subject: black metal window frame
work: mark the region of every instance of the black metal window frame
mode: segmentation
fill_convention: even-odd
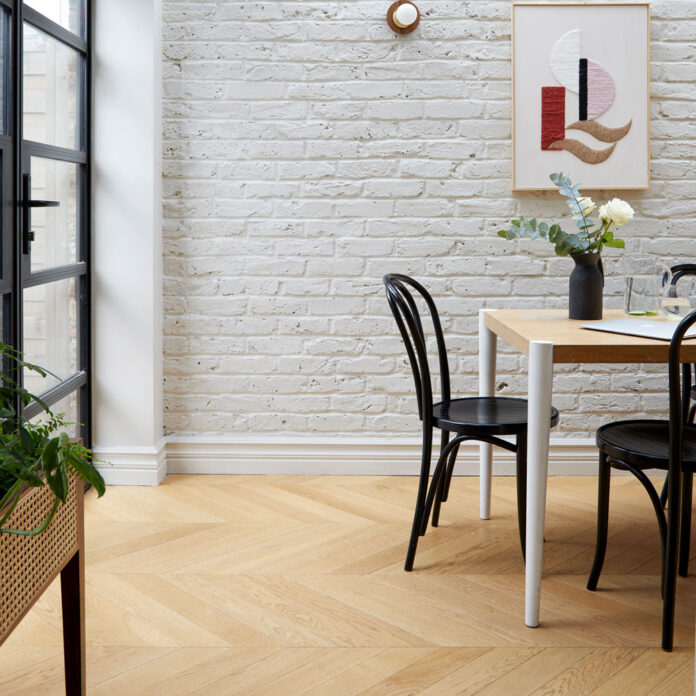
[[[23,306],[23,293],[25,289],[67,279],[74,279],[77,308],[77,372],[40,396],[49,407],[74,392],[78,393],[78,412],[81,425],[80,434],[87,446],[91,446],[91,274],[91,90],[92,56],[91,48],[92,0],[84,0],[79,17],[80,35],[74,33],[18,0],[0,0],[0,8],[10,13],[11,20],[8,28],[10,51],[6,55],[4,79],[12,98],[5,109],[6,135],[0,135],[0,150],[3,186],[2,197],[2,253],[0,288],[3,299],[3,334],[5,342],[21,349],[24,337]],[[23,37],[25,23],[74,50],[78,56],[77,105],[79,140],[74,149],[23,140]],[[29,204],[31,192],[28,174],[32,156],[78,164],[77,195],[77,262],[32,272],[28,252],[31,208]],[[40,413],[42,407],[32,402],[23,411],[29,419]]]

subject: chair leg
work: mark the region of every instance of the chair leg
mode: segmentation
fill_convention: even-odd
[[[457,445],[450,454],[447,468],[444,479],[444,486],[442,502],[446,502],[448,498],[454,468],[459,449],[459,445]]]
[[[680,540],[679,565],[678,574],[685,578],[688,574],[688,570],[690,550],[690,539],[692,507],[693,474],[689,472],[682,472],[682,482]]]
[[[416,505],[411,534],[404,569],[410,572],[413,568],[418,539],[420,532],[421,522],[427,491],[430,472],[433,433],[430,427],[423,429],[423,439],[421,468]]]
[[[671,651],[673,646],[674,620],[676,592],[677,568],[677,563],[679,547],[680,505],[680,476],[675,476],[670,482],[667,528],[667,538],[663,578],[664,582],[663,605],[662,649],[666,651]]]
[[[441,482],[445,477],[448,458],[451,451],[457,447],[461,439],[459,438],[452,441],[441,453],[434,469],[430,485],[422,513],[420,535],[424,535],[427,529],[427,525],[431,510],[433,508],[437,495],[439,494]]]
[[[516,473],[518,524],[521,547],[523,558],[525,558],[526,540],[526,497],[527,475],[527,438],[526,434],[518,434],[516,440],[517,447],[516,456]]]
[[[680,544],[679,573],[682,577],[688,576],[688,569],[690,550],[690,534],[691,528],[692,506],[693,473],[684,472],[682,482],[682,487],[681,534]],[[696,404],[692,404],[688,414],[687,422],[693,423],[696,415]]]
[[[658,524],[661,542],[662,563],[661,578],[661,595],[664,596],[664,583],[665,575],[664,571],[666,555],[667,539],[667,523],[663,505],[661,501],[660,497],[644,471],[626,462],[622,462],[623,466],[631,473],[635,476],[647,492],[652,503]],[[667,490],[669,490],[669,486],[667,482]]]
[[[668,479],[669,481],[668,475],[665,475],[665,479],[663,485],[660,495],[660,501],[663,509],[666,507],[668,494]]]
[[[446,476],[441,476],[438,486],[433,507],[432,518],[432,526],[437,527],[439,523],[439,517],[441,504],[445,499],[445,482]],[[440,457],[449,441],[449,432],[443,430],[441,436]]]
[[[602,569],[606,551],[608,530],[609,496],[610,490],[611,470],[610,465],[605,454],[600,451],[599,460],[597,530],[597,535],[595,555],[592,569],[587,584],[587,589],[592,591],[596,590],[599,577]]]
[[[693,474],[685,472],[683,476],[682,507],[681,530],[679,570],[679,575],[686,577],[688,573],[688,569],[690,550],[690,534],[691,528],[692,504]],[[687,421],[692,424],[696,415],[696,403],[690,407]]]

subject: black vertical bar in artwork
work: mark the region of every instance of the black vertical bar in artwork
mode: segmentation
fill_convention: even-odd
[[[587,59],[582,57],[579,61],[579,120],[583,121],[587,120],[588,87],[587,82]]]

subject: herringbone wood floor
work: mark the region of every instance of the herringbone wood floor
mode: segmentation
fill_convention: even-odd
[[[350,695],[621,696],[693,694],[694,580],[679,579],[675,653],[660,651],[659,557],[657,528],[644,492],[631,477],[613,478],[608,558],[597,594],[583,589],[593,553],[596,482],[595,478],[552,478],[549,482],[541,628],[528,630],[523,624],[523,565],[518,545],[513,478],[495,478],[492,520],[478,520],[478,481],[473,478],[456,478],[439,527],[422,538],[413,574],[402,570],[416,483],[415,478],[331,477],[170,476],[160,488],[110,488],[104,499],[87,498],[87,593],[88,693],[107,696]],[[0,693],[9,696],[54,696],[62,693],[60,598],[55,584],[0,650]]]

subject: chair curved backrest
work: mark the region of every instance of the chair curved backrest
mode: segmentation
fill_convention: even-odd
[[[691,387],[691,368],[689,363],[680,363],[680,354],[684,336],[688,329],[696,323],[696,311],[692,311],[680,323],[676,329],[670,344],[669,353],[669,405],[670,427],[670,458],[669,467],[670,477],[681,472],[683,430],[687,417]]]
[[[430,314],[436,339],[442,396],[443,401],[450,399],[450,376],[445,344],[439,315],[432,297],[424,287],[414,279],[402,274],[387,274],[383,278],[388,302],[395,319],[406,348],[414,378],[418,403],[419,418],[429,424],[432,418],[433,399],[431,374],[428,361],[426,337],[413,291],[417,292],[424,300]]]
[[[671,282],[671,286],[676,286],[676,285],[680,279],[686,276],[696,276],[696,264],[692,263],[685,263],[672,266],[670,270],[672,274]],[[689,387],[686,387],[686,391],[681,392],[683,401],[682,406],[682,411],[684,414],[688,414],[690,401],[689,392]],[[696,363],[693,368],[694,372],[696,375]],[[693,399],[694,393],[692,389],[691,396]]]
[[[679,264],[671,267],[671,271],[672,275],[671,284],[675,285],[681,277],[685,276],[690,275],[696,276],[696,264],[690,263],[685,263],[683,264]]]

